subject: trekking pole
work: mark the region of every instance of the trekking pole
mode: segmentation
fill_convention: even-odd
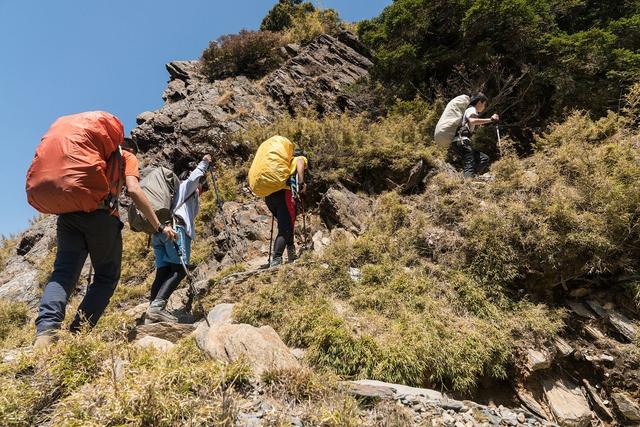
[[[205,320],[206,324],[210,327],[207,314],[206,315],[205,310],[201,300],[200,299],[197,291],[193,285],[193,277],[188,270],[188,268],[185,263],[179,245],[175,242],[173,242],[175,248],[183,268],[187,277],[187,282],[191,293],[193,297],[193,301],[194,305],[199,304],[199,309],[204,315]]]
[[[500,157],[503,157],[502,146],[500,133],[498,124],[496,124],[497,142]]]
[[[306,221],[306,211],[305,209],[303,200],[301,196],[298,196],[301,205],[303,224],[303,228],[304,242],[305,250],[308,249],[309,241],[309,234]]]
[[[213,172],[212,168],[209,170],[213,185],[216,196],[216,200],[219,211],[222,217],[223,222],[224,230],[227,236],[227,250],[231,253],[233,258],[237,263],[237,259],[235,255],[237,255],[233,249],[229,241],[231,240],[231,235],[229,231],[228,224],[224,212],[223,207],[223,203],[221,198],[217,181]]]
[[[273,236],[274,216],[272,215],[271,227],[270,231],[269,248],[268,264],[270,265],[271,263],[272,250]]]

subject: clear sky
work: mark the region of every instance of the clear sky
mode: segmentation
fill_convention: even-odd
[[[117,115],[125,125],[127,134],[135,125],[135,118],[140,112],[157,109],[162,105],[161,95],[169,78],[163,65],[173,60],[197,59],[209,41],[223,34],[236,33],[242,28],[257,29],[263,17],[277,0],[183,0],[179,2],[163,0],[54,0],[0,0],[0,143],[2,148],[0,196],[3,203],[0,212],[0,233],[6,236],[26,229],[28,222],[36,213],[27,203],[24,188],[26,173],[40,138],[58,116],[82,111],[105,110]],[[320,0],[321,7],[337,9],[344,20],[354,21],[377,16],[392,0]]]

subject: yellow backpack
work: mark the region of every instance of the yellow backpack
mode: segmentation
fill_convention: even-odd
[[[260,197],[265,197],[280,190],[287,188],[287,180],[291,174],[291,164],[293,159],[294,147],[293,143],[285,137],[276,135],[263,142],[258,149],[249,171],[249,185],[252,192]]]

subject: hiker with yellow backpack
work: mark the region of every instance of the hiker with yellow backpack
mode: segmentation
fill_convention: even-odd
[[[119,195],[125,184],[129,195],[154,227],[168,238],[175,239],[176,235],[171,228],[162,226],[138,183],[139,175],[138,165],[132,140],[124,147],[124,127],[118,118],[106,112],[88,112],[58,118],[42,138],[27,174],[26,191],[29,203],[41,213],[58,215],[57,226],[57,250],[54,269],[44,290],[36,322],[36,339],[33,348],[46,348],[54,342],[65,316],[66,305],[74,290],[88,254],[95,273],[69,329],[76,333],[84,324],[91,328],[98,322],[115,290],[120,276],[122,251],[121,223],[118,210]]]
[[[261,144],[257,151],[249,171],[249,185],[254,194],[261,197],[265,197],[266,204],[278,224],[278,232],[273,247],[273,257],[270,257],[269,266],[274,267],[282,264],[285,247],[287,251],[287,258],[290,263],[297,258],[294,240],[294,230],[296,215],[296,206],[298,202],[299,195],[306,193],[305,172],[309,165],[308,156],[303,150],[295,149],[293,143],[287,138],[280,136],[274,136]]]

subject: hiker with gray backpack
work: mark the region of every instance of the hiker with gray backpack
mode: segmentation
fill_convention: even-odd
[[[462,159],[464,177],[469,178],[484,173],[489,167],[489,156],[473,148],[471,144],[471,140],[477,126],[499,122],[499,114],[494,114],[489,118],[482,118],[478,117],[487,109],[488,99],[481,91],[473,96],[462,95],[455,98],[448,103],[436,127],[434,138],[436,143],[444,147],[450,146]]]
[[[170,170],[162,167],[154,169],[140,184],[152,203],[160,220],[172,227],[177,234],[177,240],[169,239],[164,235],[150,229],[134,207],[130,211],[129,218],[132,231],[147,231],[151,236],[151,243],[155,257],[156,273],[149,297],[150,304],[145,315],[145,323],[162,322],[177,322],[177,318],[166,309],[168,299],[188,273],[192,241],[195,237],[195,219],[199,210],[199,196],[209,189],[206,174],[212,161],[211,155],[207,154],[193,171],[183,173],[179,178]]]

